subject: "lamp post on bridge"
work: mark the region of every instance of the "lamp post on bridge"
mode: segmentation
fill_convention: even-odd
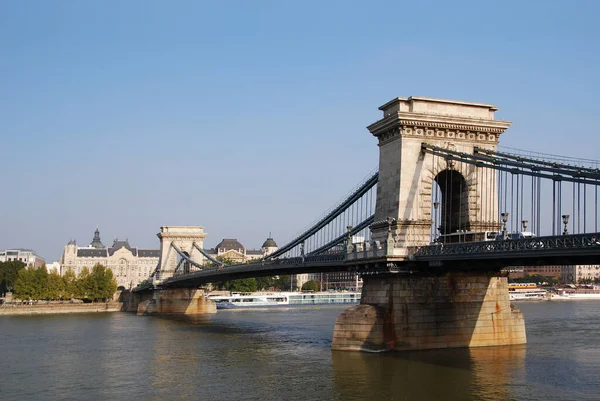
[[[522,223],[523,231],[524,233],[527,229],[528,225],[528,220],[523,220]]]
[[[501,216],[503,224],[503,238],[507,240],[508,236],[506,224],[508,220],[509,214],[508,212],[505,212],[501,213]]]
[[[438,214],[437,211],[440,204],[437,200],[433,203],[434,209],[434,218],[432,223],[433,225],[433,236],[432,241],[436,239],[437,239],[438,235],[437,234],[437,218]]]
[[[567,227],[569,220],[570,215],[566,214],[562,216],[564,226],[563,235],[568,235],[568,231]]]
[[[351,253],[353,249],[352,240],[352,228],[354,228],[350,225],[349,225],[345,228],[347,228],[346,241],[346,251],[347,253]]]

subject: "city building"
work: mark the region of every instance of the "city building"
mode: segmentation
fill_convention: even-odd
[[[206,253],[212,257],[230,261],[234,263],[245,263],[252,260],[259,259],[276,251],[278,247],[276,243],[270,235],[265,241],[260,249],[247,249],[236,239],[224,239],[212,249],[205,250]]]
[[[509,277],[515,279],[521,278],[527,275],[531,276],[535,275],[539,275],[554,279],[566,284],[576,284],[585,281],[594,281],[600,279],[600,265],[549,265],[545,266],[512,266],[503,270],[509,273]]]
[[[66,271],[71,270],[78,276],[84,267],[90,269],[96,264],[101,264],[111,269],[117,280],[117,285],[126,288],[134,287],[148,278],[158,265],[160,256],[160,249],[141,249],[131,246],[127,239],[123,241],[115,239],[111,247],[105,246],[101,240],[99,230],[95,230],[92,242],[87,246],[79,247],[75,240],[71,240],[64,248],[60,263],[61,267],[61,274],[64,275]],[[258,259],[271,253],[278,249],[277,245],[273,239],[269,236],[260,249],[253,250],[247,249],[236,239],[223,239],[214,249],[204,250],[208,255],[237,263],[244,263],[251,260]]]
[[[562,267],[561,276],[561,281],[564,283],[573,284],[577,284],[581,283],[594,281],[600,279],[600,265],[597,264],[593,265],[568,265]]]
[[[36,254],[36,252],[30,249],[14,248],[16,249],[8,249],[0,251],[0,262],[15,261],[20,261],[24,263],[28,266],[32,265],[37,268],[37,267],[45,265],[45,259]]]
[[[301,289],[303,284],[309,281],[315,281],[323,291],[332,290],[341,290],[362,291],[362,280],[356,272],[341,271],[336,272],[322,273],[308,273],[295,275],[292,284],[294,289]]]
[[[509,277],[514,279],[523,277],[526,275],[532,276],[533,275],[539,275],[557,280],[561,280],[563,266],[559,265],[546,265],[542,266],[514,266],[504,269],[509,272]]]
[[[51,273],[55,272],[59,274],[60,274],[60,269],[61,267],[59,262],[51,262],[53,263],[46,264],[46,269],[48,273]]]
[[[61,274],[65,275],[65,271],[71,270],[78,276],[85,266],[91,270],[94,265],[99,263],[111,269],[117,280],[118,287],[130,288],[149,278],[159,262],[160,249],[141,249],[131,246],[127,239],[123,241],[116,238],[110,247],[104,246],[100,238],[100,230],[96,229],[92,242],[87,246],[79,248],[75,240],[71,240],[64,248],[60,263],[61,267]]]

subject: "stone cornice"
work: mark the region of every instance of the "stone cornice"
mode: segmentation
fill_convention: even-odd
[[[378,138],[380,145],[390,142],[399,137],[410,137],[434,140],[444,140],[476,142],[484,144],[498,144],[499,136],[511,125],[510,121],[476,119],[447,116],[434,116],[415,113],[396,113],[375,123],[368,127],[371,133]]]
[[[206,233],[196,234],[197,235],[191,234],[174,234],[164,233],[161,233],[157,234],[160,239],[168,239],[172,241],[175,240],[189,241],[193,241],[199,239],[205,239],[207,235]]]
[[[402,126],[409,126],[459,130],[479,132],[488,132],[500,134],[506,130],[511,125],[510,121],[483,119],[436,115],[417,113],[398,112],[388,116],[368,126],[367,129],[376,137],[393,127]]]
[[[497,107],[491,104],[482,103],[478,102],[472,102],[444,99],[434,98],[418,96],[411,96],[407,98],[398,97],[394,99],[379,107],[379,110],[383,111],[392,106],[396,104],[401,102],[420,101],[424,101],[432,103],[438,103],[455,105],[474,106],[487,108],[492,111],[496,111],[499,109]]]

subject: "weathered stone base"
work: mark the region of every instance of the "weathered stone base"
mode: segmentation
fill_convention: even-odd
[[[137,315],[196,315],[216,313],[216,305],[213,301],[205,299],[205,290],[183,288],[179,289],[155,290],[152,299],[140,302],[137,309]]]
[[[506,278],[488,273],[464,272],[433,276],[412,276],[365,277],[363,285],[363,293],[360,305],[348,309],[336,319],[332,347],[336,350],[369,351],[395,351],[525,344],[527,340],[522,312],[510,305]]]

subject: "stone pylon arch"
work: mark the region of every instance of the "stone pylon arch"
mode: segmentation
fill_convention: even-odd
[[[435,176],[434,181],[437,185],[437,188],[432,188],[432,200],[434,203],[434,213],[437,212],[436,220],[432,215],[433,222],[440,234],[448,234],[456,232],[460,230],[466,230],[470,231],[470,221],[468,217],[469,209],[469,186],[461,171],[454,168],[448,168],[441,171]]]
[[[450,216],[456,221],[448,224],[445,230],[467,229],[475,231],[498,229],[497,189],[495,175],[478,171],[478,167],[455,161],[449,161],[422,151],[420,146],[424,143],[472,154],[475,146],[496,150],[500,135],[511,125],[509,121],[494,120],[495,105],[419,97],[395,98],[379,108],[383,113],[383,118],[367,128],[379,140],[380,153],[375,222],[372,226],[373,239],[384,241],[389,228],[383,221],[392,217],[392,232],[397,256],[407,255],[409,247],[426,245],[430,242],[434,189],[442,179],[463,177],[459,196],[453,197]],[[446,202],[452,191],[446,189]]]
[[[204,255],[193,245],[196,244],[199,248],[203,249],[203,242],[206,237],[203,227],[197,226],[162,226],[159,233],[157,235],[161,242],[159,266],[157,268],[158,275],[155,275],[155,280],[159,282],[173,276],[178,263],[181,259],[175,248],[176,247],[189,257],[195,262],[203,265],[204,259]]]

